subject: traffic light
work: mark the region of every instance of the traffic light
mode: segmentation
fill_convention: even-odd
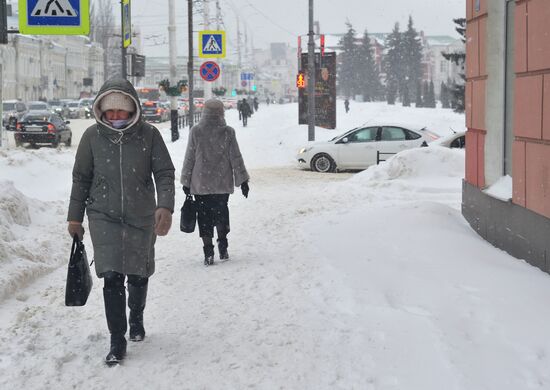
[[[0,44],[7,44],[8,42],[7,27],[7,9],[6,0],[0,0]]]
[[[306,78],[304,72],[299,72],[297,76],[296,84],[297,88],[301,89],[305,88],[307,84],[306,82]]]

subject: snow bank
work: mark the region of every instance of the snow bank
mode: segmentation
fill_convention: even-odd
[[[32,149],[17,148],[8,150],[4,149],[0,151],[0,300],[21,289],[40,276],[55,269],[68,260],[70,246],[67,233],[63,234],[66,228],[65,219],[66,209],[71,183],[71,169],[75,153],[69,149],[54,149],[50,148]]]
[[[402,151],[391,158],[377,166],[373,166],[362,173],[358,174],[352,179],[360,182],[404,179],[414,179],[430,177],[439,177],[460,178],[464,178],[464,152],[460,150],[438,147],[425,147]]]

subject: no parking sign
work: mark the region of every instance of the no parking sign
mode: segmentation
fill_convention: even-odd
[[[208,82],[212,82],[216,80],[220,75],[221,72],[218,64],[212,61],[208,61],[204,63],[203,63],[200,68],[200,75],[202,79]]]

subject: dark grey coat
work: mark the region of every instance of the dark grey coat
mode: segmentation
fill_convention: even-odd
[[[246,169],[233,128],[226,125],[223,115],[210,110],[205,106],[200,122],[190,130],[186,153],[181,175],[181,184],[190,188],[190,193],[196,195],[219,194],[232,194],[235,186],[239,186],[244,182],[249,180],[249,175]]]
[[[94,109],[97,114],[100,100],[108,91],[117,90],[127,93],[134,99],[137,109],[137,121],[122,131],[112,128],[99,117],[97,122],[85,131],[78,147],[73,170],[73,181],[68,216],[68,221],[83,221],[85,210],[88,216],[89,228],[93,245],[96,272],[100,278],[105,271],[110,271],[147,277],[153,274],[155,269],[154,254],[154,245],[156,237],[154,233],[154,214],[157,206],[174,211],[174,167],[165,144],[158,130],[153,126],[143,121],[137,93],[128,80],[116,79],[105,82],[94,104]],[[155,201],[155,184],[157,197]]]

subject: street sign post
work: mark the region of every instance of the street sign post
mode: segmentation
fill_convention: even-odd
[[[130,0],[122,0],[122,24],[123,44],[124,48],[128,48],[132,42],[131,35],[131,15]]]
[[[203,31],[199,31],[199,58],[225,58],[226,54],[226,40],[225,31],[214,31],[207,30]]]
[[[44,35],[88,35],[90,26],[89,15],[89,0],[19,0],[19,30],[21,34]]]
[[[212,61],[207,61],[200,66],[200,75],[202,79],[208,82],[212,82],[216,80],[220,75],[221,72],[218,64]]]

